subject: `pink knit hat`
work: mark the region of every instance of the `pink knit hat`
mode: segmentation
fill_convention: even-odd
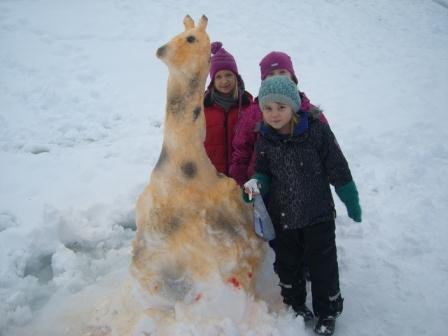
[[[213,82],[216,73],[221,70],[229,70],[238,75],[238,71],[236,63],[234,57],[223,48],[221,42],[213,42],[211,45],[211,54],[212,52],[210,71],[210,77]]]
[[[270,71],[278,69],[284,69],[288,70],[291,74],[293,79],[297,85],[297,80],[294,69],[292,63],[291,58],[285,53],[277,51],[273,51],[265,56],[261,61],[259,65],[260,65],[261,79],[263,80],[266,78]]]

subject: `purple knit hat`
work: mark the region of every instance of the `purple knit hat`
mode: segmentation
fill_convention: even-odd
[[[291,74],[293,79],[297,85],[297,80],[290,56],[285,53],[277,51],[273,51],[265,56],[261,61],[259,65],[260,65],[261,79],[263,80],[266,78],[270,71],[278,69],[284,69],[288,70]]]
[[[223,48],[221,42],[213,42],[211,45],[211,54],[212,52],[210,71],[210,77],[213,82],[216,73],[221,70],[229,70],[238,75],[238,71],[236,63],[234,57]]]

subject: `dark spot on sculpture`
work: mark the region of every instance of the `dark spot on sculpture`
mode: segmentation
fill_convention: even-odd
[[[233,237],[239,235],[238,231],[232,223],[231,218],[229,218],[228,214],[227,216],[221,212],[208,212],[206,216],[206,218],[207,222],[211,224],[213,227],[213,229],[220,233],[224,233]]]
[[[175,300],[183,300],[188,292],[191,290],[192,286],[191,280],[187,278],[185,274],[185,270],[182,266],[178,265],[172,265],[161,270],[160,274],[162,279],[162,293],[167,297],[171,298]]]
[[[194,94],[197,93],[199,86],[198,74],[196,74],[190,78],[186,92],[178,92],[174,94],[169,94],[167,102],[167,109],[169,113],[183,115],[184,111],[185,113],[186,102],[189,101]]]
[[[192,78],[191,78],[189,82],[189,86],[191,90],[196,90],[198,87],[199,83],[197,75]]]
[[[187,42],[189,43],[193,43],[197,41],[195,37],[196,36],[193,36],[191,35],[187,37]]]
[[[167,109],[171,112],[171,113],[176,114],[183,111],[185,103],[185,98],[182,96],[176,95],[169,96]]]
[[[188,88],[188,95],[189,97],[196,93],[199,86],[198,74],[197,76],[197,73],[194,77],[190,78]]]
[[[189,162],[186,162],[181,165],[181,169],[185,177],[190,178],[192,178],[196,176],[197,174],[197,167],[195,163],[191,161],[187,161]]]
[[[157,57],[161,58],[162,57],[164,56],[167,48],[167,46],[165,45],[159,48],[158,49],[156,53]]]
[[[175,216],[174,216],[169,219],[167,224],[166,231],[167,234],[171,234],[175,232],[180,228],[181,220],[179,217]]]
[[[167,159],[167,152],[165,146],[162,146],[162,148],[161,152],[159,156],[159,158],[154,168],[154,170],[158,170]]]
[[[201,107],[199,106],[197,106],[193,111],[193,121],[196,121],[199,116],[201,111]]]

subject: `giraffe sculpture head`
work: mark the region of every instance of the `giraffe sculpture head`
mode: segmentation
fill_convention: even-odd
[[[190,135],[193,141],[202,143],[205,138],[205,129],[203,112],[203,98],[206,80],[210,66],[210,57],[211,51],[210,40],[206,31],[208,19],[203,15],[196,26],[192,18],[187,15],[183,21],[185,29],[157,50],[157,57],[163,61],[168,67],[169,73],[167,85],[167,105],[165,119],[165,132],[164,147],[165,151],[171,147],[185,144],[186,136]],[[175,134],[183,134],[182,138],[178,138]],[[168,129],[169,135],[165,134]]]
[[[208,20],[206,16],[201,17],[197,26],[191,17],[188,14],[184,19],[185,31],[174,37],[171,41],[160,47],[157,51],[157,57],[161,59],[168,67],[170,71],[179,74],[183,74],[189,76],[193,74],[199,75],[203,75],[205,79],[209,70],[210,60],[210,41],[206,31],[207,24]]]

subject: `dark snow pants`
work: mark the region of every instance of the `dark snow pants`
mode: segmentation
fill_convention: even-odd
[[[295,308],[304,304],[306,300],[306,282],[303,270],[303,260],[306,255],[310,273],[313,309],[316,316],[338,316],[342,311],[343,300],[340,293],[337,254],[335,242],[335,220],[306,227],[301,229],[277,230],[275,239],[269,243],[276,254],[274,269],[279,276],[282,295],[285,303]]]

